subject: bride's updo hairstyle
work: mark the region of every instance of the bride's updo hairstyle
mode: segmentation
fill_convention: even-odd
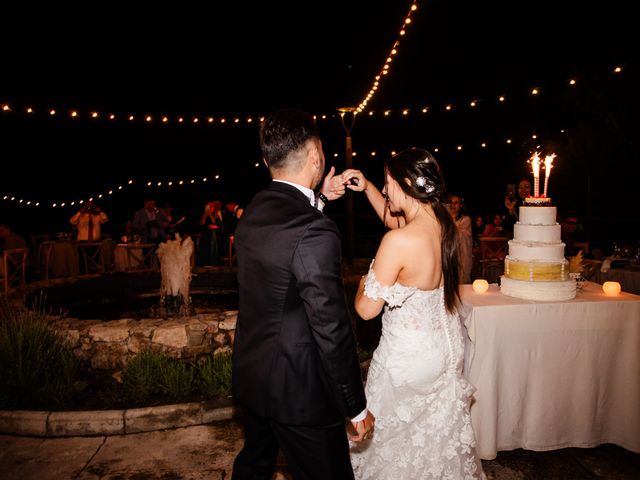
[[[458,287],[459,281],[459,244],[457,227],[449,211],[444,203],[446,186],[439,165],[431,153],[423,149],[413,148],[399,153],[385,162],[385,170],[399,185],[405,194],[423,203],[431,206],[440,225],[442,234],[441,245],[442,266],[444,281],[444,293],[445,305],[448,312],[453,313],[460,299]]]

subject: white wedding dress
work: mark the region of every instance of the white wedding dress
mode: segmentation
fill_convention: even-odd
[[[373,439],[351,444],[351,459],[356,479],[389,479],[398,480],[421,479],[470,479],[485,478],[480,461],[475,452],[475,441],[469,410],[473,388],[462,376],[464,345],[462,328],[457,315],[450,314],[445,310],[443,288],[427,291],[398,284],[386,287],[380,286],[371,267],[363,291],[371,299],[384,299],[387,304],[382,319],[382,336],[370,364],[366,385],[367,406],[376,418]]]

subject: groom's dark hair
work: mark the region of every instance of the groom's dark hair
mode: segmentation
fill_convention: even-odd
[[[269,115],[262,124],[260,131],[260,144],[263,156],[270,170],[278,170],[294,166],[287,164],[287,158],[291,152],[295,152],[305,145],[308,140],[314,138],[319,138],[319,134],[314,120],[309,114],[299,110],[288,108],[284,108]]]

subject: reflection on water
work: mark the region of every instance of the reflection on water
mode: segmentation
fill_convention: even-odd
[[[84,319],[90,319],[111,320],[125,318],[141,319],[146,318],[166,318],[192,315],[205,312],[209,309],[222,310],[236,310],[238,305],[238,290],[221,288],[204,291],[192,291],[190,304],[186,305],[181,298],[168,297],[162,306],[158,292],[143,294],[130,297],[111,297],[78,299],[63,305],[51,305],[55,310],[60,309],[69,317]]]

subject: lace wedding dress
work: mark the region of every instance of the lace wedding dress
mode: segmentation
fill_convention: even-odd
[[[366,386],[367,406],[377,419],[372,439],[351,445],[351,459],[356,479],[390,479],[397,480],[420,479],[470,479],[485,478],[480,461],[475,452],[475,440],[469,412],[470,399],[474,389],[462,376],[464,349],[462,328],[457,315],[450,314],[445,310],[443,288],[427,291],[398,284],[386,287],[380,286],[371,267],[363,290],[366,296],[373,299],[384,299],[387,304],[382,319],[382,337],[370,364]]]

